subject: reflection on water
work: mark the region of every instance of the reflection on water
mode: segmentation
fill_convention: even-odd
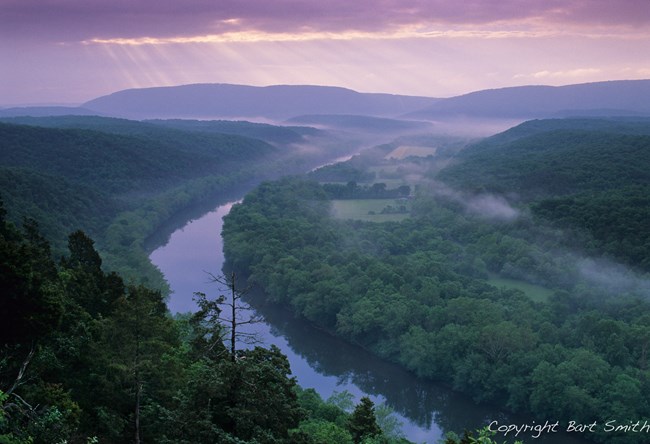
[[[446,431],[460,432],[473,429],[496,420],[501,424],[533,424],[532,419],[499,411],[495,406],[477,405],[468,397],[437,384],[417,377],[400,366],[380,359],[364,349],[350,344],[314,327],[305,321],[294,317],[284,309],[264,303],[262,295],[256,294],[247,298],[247,302],[263,317],[270,327],[269,334],[274,337],[268,342],[277,344],[285,353],[290,352],[292,368],[298,377],[298,382],[305,387],[315,387],[321,396],[328,397],[335,390],[348,389],[359,397],[367,393],[375,402],[386,402],[400,417],[406,437],[415,442],[437,443]],[[553,434],[534,440],[538,443],[576,444],[585,442],[572,437]],[[305,362],[314,374],[311,379],[300,374]],[[294,362],[300,362],[301,366],[298,370],[294,369]],[[321,383],[326,377],[329,384],[325,386]],[[265,334],[264,326],[259,333]]]
[[[247,300],[266,321],[253,326],[266,345],[276,344],[288,358],[294,375],[301,386],[307,388],[313,387],[325,400],[336,391],[349,390],[357,399],[368,394],[375,403],[386,402],[396,413],[402,422],[406,438],[417,443],[437,443],[446,431],[461,432],[466,429],[473,429],[497,419],[500,424],[533,424],[532,420],[500,412],[493,406],[477,406],[467,397],[417,377],[397,365],[380,360],[368,352],[317,329],[280,308],[266,304],[259,293],[250,295]],[[165,275],[173,292],[167,305],[173,313],[193,311],[196,307],[192,299],[193,292],[200,291],[216,297],[220,289],[209,282],[208,272],[220,274],[223,263],[221,232],[223,216],[227,214],[234,203],[230,202],[188,223],[171,234],[168,243],[152,252],[150,259]],[[544,436],[533,442],[548,444],[579,444],[585,441],[553,434]],[[529,435],[523,438],[528,442],[534,441]]]
[[[199,291],[209,294],[217,290],[214,285],[210,285],[208,273],[219,274],[223,264],[222,240],[220,235],[224,217],[235,203],[231,202],[220,206],[196,220],[191,220],[184,226],[171,234],[168,241],[165,245],[154,250],[150,256],[150,260],[161,270],[169,284],[172,292],[167,305],[172,313],[193,311],[197,308],[192,299],[193,293]]]

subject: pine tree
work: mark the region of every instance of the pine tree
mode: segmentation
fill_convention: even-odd
[[[361,443],[365,438],[378,436],[382,434],[382,432],[377,423],[374,408],[374,403],[367,397],[362,397],[359,404],[357,405],[350,418],[348,424],[348,429],[352,434],[355,444]]]

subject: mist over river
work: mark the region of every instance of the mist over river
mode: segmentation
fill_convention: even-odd
[[[325,400],[334,393],[346,390],[354,395],[356,404],[361,396],[368,395],[376,404],[387,403],[402,423],[402,430],[406,438],[417,443],[437,443],[448,430],[460,433],[466,429],[473,430],[496,420],[499,425],[541,425],[529,418],[498,411],[494,406],[477,405],[468,397],[419,378],[397,365],[383,361],[366,351],[332,336],[291,315],[288,311],[264,303],[262,295],[253,295],[247,300],[265,320],[253,326],[265,347],[275,344],[287,356],[294,376],[303,388],[314,388]],[[193,293],[199,291],[216,298],[221,290],[211,282],[208,273],[220,274],[224,262],[221,237],[222,219],[230,210],[235,200],[220,205],[210,212],[188,222],[171,233],[165,245],[156,248],[149,258],[164,274],[172,290],[168,305],[172,313],[193,311],[196,307],[192,299]],[[527,442],[566,444],[578,444],[586,441],[560,433],[567,428],[561,424],[557,433],[541,433],[539,438],[534,439],[535,433],[521,434],[517,437]],[[514,443],[513,432],[505,438]]]

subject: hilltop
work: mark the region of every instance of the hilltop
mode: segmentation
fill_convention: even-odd
[[[624,115],[629,116],[650,115],[650,80],[629,80],[588,83],[562,86],[522,86],[478,91],[438,101],[414,113],[410,113],[407,117],[425,119],[438,119],[454,117],[479,118],[516,118],[523,119],[557,117],[584,116],[595,117],[599,116]]]
[[[279,85],[262,87],[226,84],[194,84],[177,86],[133,89],[125,90],[91,100],[81,106],[102,114],[139,119],[146,118],[197,118],[201,119],[232,118],[249,118],[283,120],[299,115],[320,114],[355,114],[377,116],[392,116],[409,113],[423,108],[435,102],[433,98],[397,95],[360,93],[346,88],[319,86],[301,86]]]

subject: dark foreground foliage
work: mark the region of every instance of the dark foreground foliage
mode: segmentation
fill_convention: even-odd
[[[0,204],[0,435],[2,444],[105,443],[304,443],[339,442],[320,439],[331,435],[349,437],[364,427],[353,420],[348,421],[349,413],[332,403],[326,404],[315,392],[298,388],[286,357],[274,346],[231,351],[223,345],[225,328],[213,315],[218,306],[172,319],[159,292],[126,283],[116,274],[102,271],[102,260],[89,237],[79,230],[69,236],[68,253],[59,263],[52,259],[49,244],[39,233],[36,224],[28,221],[21,230],[6,221],[6,212]],[[381,430],[372,429],[373,436],[382,437]]]

